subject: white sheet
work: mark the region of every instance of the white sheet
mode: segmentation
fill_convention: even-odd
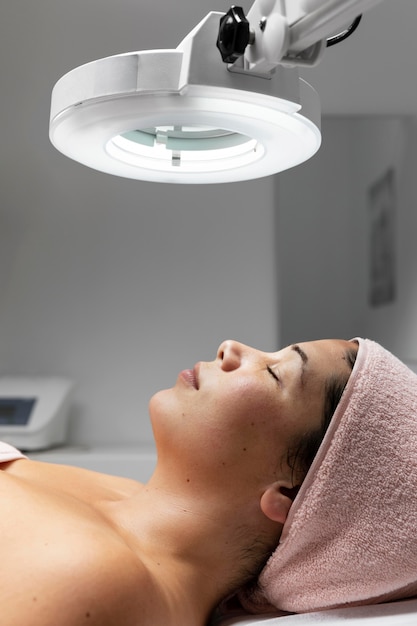
[[[313,613],[278,617],[266,617],[242,616],[225,619],[218,622],[215,626],[318,626],[322,624],[326,626],[417,626],[417,599],[386,604],[331,610]]]

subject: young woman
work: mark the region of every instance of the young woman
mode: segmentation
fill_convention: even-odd
[[[150,401],[150,413],[158,455],[155,473],[147,484],[73,468],[31,461],[6,445],[0,451],[0,493],[1,497],[0,550],[2,557],[2,582],[0,588],[1,623],[31,626],[179,626],[203,626],[216,606],[225,598],[255,578],[277,544],[294,499],[318,447],[350,375],[358,347],[357,341],[328,340],[295,344],[275,353],[265,353],[230,340],[219,347],[216,359],[180,373],[174,387],[157,393]]]

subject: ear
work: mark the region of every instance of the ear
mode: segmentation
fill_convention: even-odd
[[[260,506],[262,511],[266,517],[275,522],[284,523],[287,517],[293,501],[298,493],[299,486],[294,486],[290,487],[278,482],[267,487],[260,500]]]

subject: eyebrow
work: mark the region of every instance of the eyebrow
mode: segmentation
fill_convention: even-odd
[[[297,353],[301,358],[302,362],[301,377],[300,381],[302,386],[304,386],[304,376],[307,364],[308,364],[308,357],[307,355],[301,347],[297,344],[293,344],[292,346],[291,344],[291,349]]]

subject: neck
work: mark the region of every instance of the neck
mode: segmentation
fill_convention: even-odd
[[[265,556],[276,543],[280,528],[266,520],[260,511],[256,501],[252,506],[234,501],[228,506],[224,506],[224,498],[206,492],[198,494],[194,491],[171,489],[154,477],[133,498],[123,501],[117,511],[119,527],[127,529],[135,551],[151,576],[170,613],[182,619],[181,624],[204,624],[217,604],[244,583],[248,577],[248,565],[256,570],[263,555],[242,559],[245,550],[249,551],[252,545],[259,545],[259,535],[266,535]]]

